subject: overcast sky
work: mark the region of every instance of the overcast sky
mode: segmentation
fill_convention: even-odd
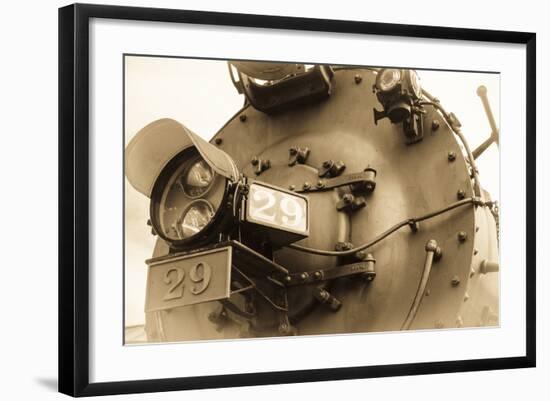
[[[237,93],[229,77],[227,65],[225,61],[143,57],[127,57],[125,72],[125,103],[126,107],[125,124],[125,136],[126,144],[144,126],[158,118],[172,118],[182,123],[198,134],[209,140],[219,129],[243,104],[243,97]],[[448,112],[454,112],[462,124],[462,130],[473,150],[489,136],[490,128],[480,100],[475,93],[479,85],[485,85],[497,124],[499,120],[499,75],[493,74],[435,71],[418,71],[422,86],[439,99]],[[149,216],[149,199],[134,190],[126,180],[126,210],[125,267],[126,325],[144,324],[144,309],[146,274],[145,259],[150,258],[156,237],[152,236],[146,223]],[[499,151],[493,144],[477,161],[482,186],[489,191],[494,199],[499,199]]]

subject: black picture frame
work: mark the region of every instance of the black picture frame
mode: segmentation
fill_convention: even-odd
[[[59,9],[59,306],[59,391],[72,396],[82,396],[242,386],[410,375],[534,367],[536,363],[535,269],[536,265],[536,125],[536,33],[454,28],[257,15],[98,5],[75,4]],[[88,73],[89,49],[89,23],[91,18],[150,21],[329,32],[492,42],[521,44],[526,46],[526,150],[527,154],[526,177],[526,328],[526,354],[519,357],[468,360],[290,371],[114,382],[90,383],[89,376],[89,204],[89,115],[89,77]]]

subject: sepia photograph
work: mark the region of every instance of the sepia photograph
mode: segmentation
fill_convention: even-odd
[[[333,65],[305,62],[202,59],[125,53],[123,60],[124,148],[124,264],[123,269],[124,345],[202,341],[428,330],[489,330],[500,325],[499,225],[500,159],[499,155],[500,79],[499,72],[414,69],[410,65],[384,66]]]

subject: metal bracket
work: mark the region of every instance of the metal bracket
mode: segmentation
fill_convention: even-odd
[[[270,168],[271,166],[271,161],[268,159],[263,160],[258,158],[259,157],[255,157],[251,160],[251,164],[255,167],[254,171],[256,175],[259,175],[264,171]]]
[[[376,178],[376,170],[369,167],[365,171],[356,173],[345,174],[332,178],[326,178],[321,180],[314,186],[312,185],[302,186],[301,189],[297,189],[296,192],[314,192],[330,190],[339,187],[348,185],[352,186],[352,190],[372,192],[376,185],[375,176]]]
[[[346,166],[343,161],[325,160],[319,169],[318,176],[321,177],[336,177],[340,175],[345,170]]]
[[[351,194],[344,194],[340,200],[336,204],[336,210],[346,212],[348,213],[356,211],[366,206],[366,202],[364,196],[355,196]]]
[[[292,286],[308,284],[345,277],[349,277],[359,275],[365,277],[368,281],[372,281],[372,277],[376,276],[375,269],[375,264],[376,262],[373,256],[369,254],[363,261],[338,266],[326,269],[321,269],[311,272],[302,272],[289,274],[283,280],[286,286]]]
[[[310,153],[310,149],[307,147],[302,148],[297,146],[292,146],[289,150],[289,160],[288,164],[289,166],[293,166],[296,164],[304,164],[306,161]]]

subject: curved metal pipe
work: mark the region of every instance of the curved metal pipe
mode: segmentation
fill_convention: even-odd
[[[333,251],[310,248],[294,244],[287,245],[287,247],[303,252],[327,256],[347,256],[352,255],[359,251],[366,249],[373,246],[403,227],[408,226],[416,222],[420,222],[437,216],[462,206],[471,204],[487,206],[487,204],[483,202],[478,198],[467,198],[460,201],[453,203],[446,207],[421,216],[403,220],[377,236],[369,242],[362,245],[346,251]]]
[[[426,256],[423,270],[420,282],[412,304],[407,316],[403,324],[402,325],[401,330],[408,330],[413,321],[416,316],[418,309],[423,298],[433,262],[435,254],[437,250],[437,242],[431,238],[426,244],[425,248],[426,252]]]

